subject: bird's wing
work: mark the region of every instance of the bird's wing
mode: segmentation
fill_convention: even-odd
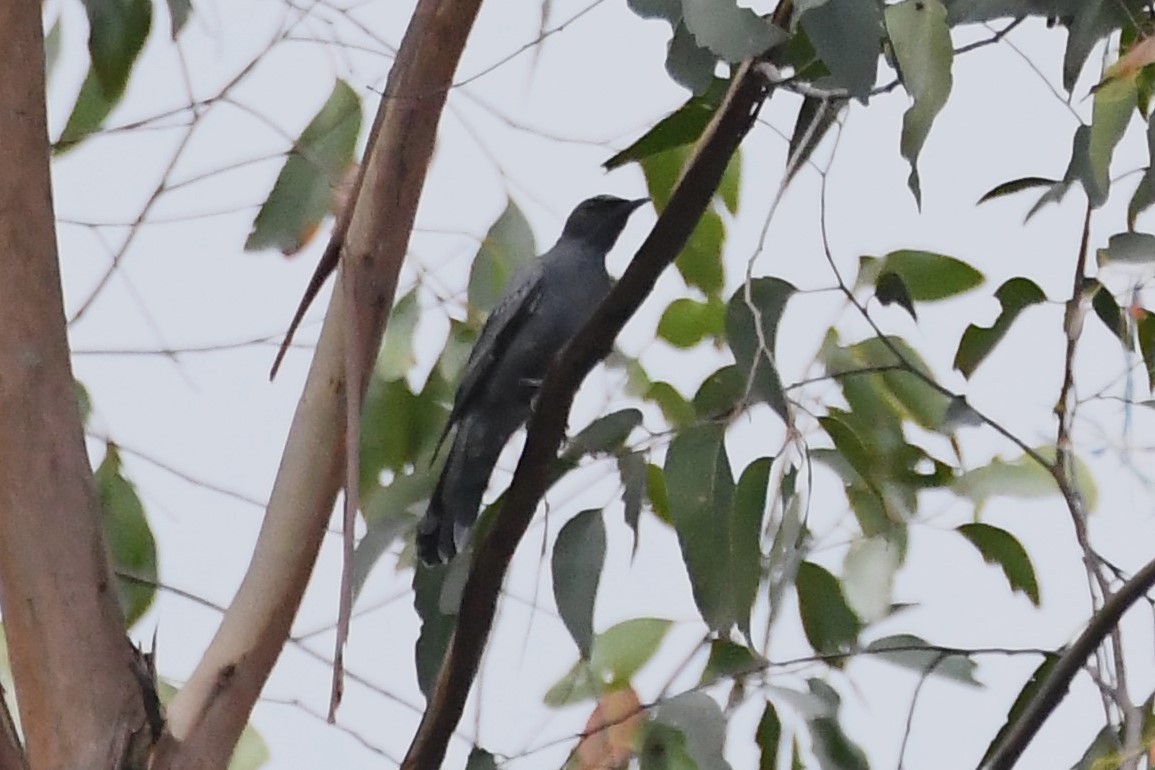
[[[542,272],[538,268],[522,275],[501,299],[488,318],[471,352],[455,396],[454,404],[444,429],[435,447],[433,456],[436,457],[448,434],[472,401],[481,386],[489,376],[493,367],[527,320],[534,315],[539,305],[542,291]]]

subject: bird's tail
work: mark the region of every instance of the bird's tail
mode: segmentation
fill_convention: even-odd
[[[467,415],[459,424],[440,476],[424,516],[418,525],[416,540],[418,557],[427,565],[443,564],[453,558],[468,539],[471,526],[475,521],[493,468],[516,425],[509,430],[483,415]]]

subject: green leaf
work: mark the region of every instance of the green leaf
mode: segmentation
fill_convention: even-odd
[[[728,301],[725,326],[727,337],[741,373],[749,379],[749,398],[767,403],[785,420],[789,420],[785,396],[774,359],[778,325],[787,303],[796,291],[795,286],[778,278],[765,277],[752,279],[749,284],[749,302],[746,296],[746,287],[739,288]]]
[[[179,34],[183,29],[187,22],[192,10],[191,0],[167,0],[167,5],[169,10],[171,22],[170,26],[172,39],[176,40]]]
[[[471,311],[487,314],[498,304],[510,279],[519,268],[534,257],[536,249],[533,233],[524,215],[512,200],[508,200],[505,209],[488,231],[471,266],[468,287],[468,298]]]
[[[1044,656],[1043,660],[1027,680],[1009,709],[1006,720],[998,731],[978,764],[979,767],[984,767],[995,751],[1002,743],[1007,733],[1018,725],[1025,710],[1034,699],[1036,694],[1049,677],[1052,670],[1061,657],[1057,654],[1051,653]]]
[[[1127,218],[1127,227],[1131,230],[1135,229],[1137,217],[1155,202],[1155,116],[1148,120],[1146,135],[1147,141],[1147,151],[1149,164],[1138,184],[1129,202]]]
[[[733,0],[683,0],[683,20],[698,44],[708,49],[727,62],[735,64],[747,58],[764,52],[786,39],[786,34],[767,19],[762,18],[749,8],[741,7]]]
[[[967,656],[956,654],[945,654],[932,648],[930,644],[920,637],[908,634],[898,634],[877,639],[866,646],[867,651],[877,653],[874,657],[899,666],[916,671],[920,674],[927,674],[943,677],[968,686],[981,687],[981,683],[974,677],[978,665]]]
[[[772,702],[767,700],[755,734],[755,741],[760,753],[758,770],[776,770],[780,744],[782,736],[782,728],[781,721]]]
[[[870,770],[869,763],[862,749],[847,736],[836,719],[829,717],[819,717],[809,721],[808,725],[812,740],[812,749],[820,767],[826,770]]]
[[[669,620],[654,618],[636,618],[616,624],[594,638],[590,658],[590,669],[598,680],[610,686],[623,685],[629,682],[633,676],[656,652],[671,624]]]
[[[737,627],[746,638],[750,639],[750,616],[762,578],[761,547],[762,522],[767,506],[766,502],[769,476],[773,458],[765,457],[752,461],[742,472],[734,493],[731,523],[731,541],[729,558],[730,580]]]
[[[582,656],[589,658],[593,642],[593,611],[606,551],[606,533],[601,510],[594,509],[581,512],[568,521],[559,532],[551,558],[554,596],[562,621],[573,638]]]
[[[420,564],[413,570],[414,608],[421,620],[421,628],[415,646],[416,675],[420,689],[427,699],[431,696],[455,625],[455,613],[444,613],[441,600],[442,592],[450,570],[445,568],[430,568]]]
[[[1143,3],[1139,0],[1085,0],[1068,7],[1065,23],[1069,30],[1063,65],[1063,81],[1065,90],[1071,93],[1088,57],[1098,41],[1120,27],[1141,17]]]
[[[991,327],[984,327],[974,324],[969,324],[961,339],[952,365],[968,379],[1004,337],[1014,321],[1023,310],[1032,305],[1044,302],[1046,297],[1042,290],[1031,280],[1021,277],[1017,277],[1008,280],[996,291],[995,296],[1002,308],[999,316]]]
[[[905,309],[912,318],[917,321],[917,314],[909,291],[902,278],[895,273],[887,271],[881,274],[876,285],[875,298],[884,306],[896,304]]]
[[[744,677],[762,670],[766,660],[747,647],[725,639],[715,639],[710,641],[710,650],[707,662],[699,681],[699,686],[706,686],[726,678]]]
[[[844,559],[842,588],[848,604],[861,619],[868,623],[880,620],[890,614],[893,601],[894,577],[901,563],[901,553],[899,547],[886,538],[876,536],[856,540],[852,542]]]
[[[62,34],[62,16],[58,14],[46,35],[44,41],[45,71],[47,80],[51,81],[52,76],[59,59]]]
[[[891,273],[899,277],[909,293],[911,299],[921,302],[944,300],[966,292],[980,285],[984,279],[983,274],[965,262],[953,257],[925,251],[905,249],[891,252],[882,258],[865,256],[860,259],[859,273],[856,282],[856,288],[878,284],[882,276]]]
[[[147,39],[151,27],[152,7],[150,0],[84,0],[89,23],[89,34],[88,45],[93,71],[102,91],[117,102],[123,93],[133,66]]]
[[[644,19],[651,19],[656,18],[666,20],[673,26],[679,22],[682,16],[681,0],[627,0],[627,6],[636,14]]]
[[[670,303],[662,314],[657,327],[657,335],[675,347],[684,348],[693,347],[709,337],[720,337],[724,334],[725,306],[715,298],[705,303],[686,298],[679,298]]]
[[[981,510],[988,498],[997,494],[1020,499],[1036,499],[1060,494],[1052,474],[1029,456],[1023,455],[1010,462],[995,458],[987,465],[970,469],[958,477],[949,487],[954,493],[970,499],[977,510]],[[1097,503],[1097,490],[1093,475],[1083,461],[1075,458],[1075,482],[1089,510],[1094,510]],[[1054,446],[1035,447],[1036,452],[1049,463],[1054,462],[1055,455]]]
[[[1097,257],[1099,266],[1111,264],[1147,265],[1155,261],[1155,236],[1147,233],[1131,232],[1123,232],[1110,236],[1107,247],[1097,250]]]
[[[657,722],[650,722],[646,724],[639,753],[639,770],[700,770],[687,748],[686,736],[679,729]]]
[[[700,420],[713,420],[722,418],[733,413],[741,402],[745,394],[746,378],[735,364],[721,367],[706,378],[699,387],[692,400],[692,404],[696,417]]]
[[[1095,91],[1088,152],[1095,189],[1102,191],[1102,200],[1093,204],[1097,207],[1104,203],[1110,186],[1110,164],[1115,148],[1125,132],[1136,109],[1137,94],[1135,78],[1116,78],[1107,82]]]
[[[1097,188],[1090,157],[1091,126],[1080,125],[1076,130],[1072,140],[1072,151],[1063,179],[1044,193],[1028,212],[1025,218],[1028,221],[1049,203],[1061,201],[1074,183],[1079,182],[1083,187],[1092,206],[1101,206],[1106,199],[1106,190]]]
[[[376,363],[376,372],[387,382],[405,377],[416,362],[413,346],[413,334],[422,314],[417,299],[417,293],[414,289],[397,301],[392,308],[385,332],[381,350]]]
[[[602,165],[607,171],[635,161],[695,142],[708,124],[718,106],[724,81],[719,80],[705,96],[692,97],[677,110],[661,120],[637,140],[605,161]]]
[[[668,382],[653,382],[645,395],[645,399],[658,405],[667,421],[674,427],[681,428],[691,425],[695,419],[694,409],[686,399]]]
[[[734,484],[724,443],[724,427],[714,424],[702,424],[689,427],[676,435],[666,456],[665,475],[669,493],[671,515],[689,576],[695,601],[703,618],[711,629],[725,634],[738,619],[732,581],[732,543],[731,525]]]
[[[465,770],[498,770],[496,759],[493,754],[483,749],[478,746],[474,746],[470,752],[466,763]]]
[[[653,511],[659,519],[672,526],[672,520],[668,492],[663,471],[660,467],[654,464],[647,464],[647,495],[650,500]]]
[[[921,189],[917,166],[917,160],[935,117],[945,104],[952,87],[951,69],[953,60],[952,44],[946,22],[946,9],[940,0],[904,0],[885,8],[885,25],[903,85],[914,101],[904,116],[900,151],[912,167],[908,183],[917,203],[921,208]]]
[[[353,154],[361,123],[361,103],[355,91],[345,81],[337,80],[325,104],[304,129],[282,167],[267,200],[261,205],[244,247],[250,252],[275,247],[287,256],[296,253],[309,241],[333,206],[334,190],[340,186],[354,161]]]
[[[781,185],[784,190],[810,158],[818,145],[833,126],[837,124],[838,117],[845,109],[850,100],[843,98],[835,98],[825,99],[807,96],[803,100],[796,117],[788,148],[786,171]]]
[[[597,697],[602,693],[604,686],[594,674],[587,660],[579,659],[561,679],[548,689],[543,699],[544,704],[552,708],[560,708]]]
[[[1061,183],[1057,180],[1042,177],[1028,176],[1004,182],[991,189],[980,198],[977,203],[982,204],[995,199],[1031,189],[1044,188],[1049,188]]]
[[[680,21],[674,28],[673,35],[668,45],[665,69],[673,81],[686,88],[696,95],[703,96],[708,92],[715,78],[714,71],[717,64],[717,56],[704,46],[699,45],[685,23]]]
[[[1155,314],[1143,309],[1136,324],[1138,341],[1141,354],[1147,369],[1149,388],[1155,392]]]
[[[86,426],[91,416],[92,410],[92,405],[91,398],[86,388],[80,380],[74,378],[74,388],[76,396],[78,402],[81,424]]]
[[[251,723],[246,725],[241,734],[234,749],[228,765],[228,770],[256,770],[266,765],[270,758],[269,748]]]
[[[405,378],[388,381],[376,373],[371,377],[363,405],[361,423],[361,481],[363,489],[375,484],[383,468],[399,474],[405,472],[407,466],[428,465],[434,443],[446,418],[446,408],[430,383],[420,394],[412,393]]]
[[[643,417],[641,411],[635,408],[625,408],[595,419],[568,442],[559,459],[574,464],[583,457],[588,455],[609,454],[617,453],[624,445],[634,429],[641,425]]]
[[[1089,279],[1093,291],[1092,302],[1092,307],[1096,315],[1114,336],[1129,350],[1131,345],[1129,332],[1125,317],[1114,297],[1106,287],[1096,279]]]
[[[638,544],[639,522],[642,504],[646,492],[647,476],[647,468],[644,456],[641,452],[630,452],[620,456],[617,461],[619,474],[623,485],[623,492],[622,497],[624,521],[630,528],[633,534],[632,554],[636,554]]]
[[[119,578],[117,586],[121,609],[125,617],[126,628],[130,628],[150,607],[155,597],[158,568],[156,545],[142,504],[132,483],[121,474],[121,461],[117,446],[108,442],[104,458],[95,472],[96,487],[103,516],[104,531],[114,571],[127,576]]]
[[[1039,587],[1034,569],[1026,550],[1016,538],[1005,530],[991,525],[980,523],[971,523],[958,526],[957,531],[977,549],[987,563],[999,567],[1003,572],[1012,590],[1021,592],[1037,607],[1040,603]]]
[[[847,603],[837,578],[824,568],[812,562],[804,561],[799,567],[796,579],[800,614],[804,631],[811,646],[817,653],[825,655],[848,653],[855,647],[862,626],[861,621]]]
[[[361,496],[363,514],[366,521],[366,534],[356,543],[352,567],[352,589],[354,601],[358,598],[370,574],[380,559],[393,545],[414,529],[421,511],[420,504],[429,499],[436,480],[427,468],[407,475],[398,475],[386,486],[377,486]]]
[[[724,747],[726,732],[726,721],[721,709],[714,699],[702,692],[687,692],[664,701],[653,710],[654,723],[668,725],[677,729],[685,736],[686,753],[692,758],[693,766],[700,770],[732,770],[724,756]]]
[[[859,0],[827,0],[821,4],[807,8],[800,13],[799,22],[819,56],[832,74],[834,83],[848,91],[851,96],[865,103],[876,80],[881,44],[883,21],[881,7],[878,3]]]
[[[71,149],[100,128],[107,117],[119,101],[123,94],[109,94],[105,92],[96,76],[94,69],[90,69],[82,84],[75,103],[64,128],[53,149],[55,154],[61,154]]]

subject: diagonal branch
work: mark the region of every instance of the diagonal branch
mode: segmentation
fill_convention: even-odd
[[[770,89],[753,58],[736,67],[728,93],[699,142],[664,211],[623,276],[580,333],[558,357],[544,381],[529,425],[526,443],[501,510],[488,533],[476,548],[450,643],[429,705],[402,765],[402,770],[419,770],[441,766],[448,739],[458,724],[493,622],[497,598],[511,559],[549,485],[551,468],[562,440],[573,396],[589,371],[610,349],[614,338],[651,291],[657,279],[682,249],[713,196],[727,164],[751,126]],[[784,0],[775,12],[774,21],[783,25],[791,13],[792,0]]]
[[[312,571],[323,534],[343,478],[347,395],[358,403],[378,348],[408,243],[443,108],[458,61],[481,0],[419,0],[390,74],[370,135],[351,214],[337,223],[327,252],[340,256],[341,268],[309,374],[293,422],[249,569],[209,648],[169,710],[169,733],[154,768],[224,767],[290,631],[291,624]],[[349,383],[346,364],[351,359],[357,382]]]

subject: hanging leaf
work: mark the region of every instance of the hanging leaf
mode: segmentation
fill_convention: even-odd
[[[635,743],[648,718],[634,689],[627,687],[611,691],[601,697],[587,721],[583,734],[574,752],[576,763],[575,770],[606,770],[613,768],[625,767],[634,754]]]
[[[1060,183],[1056,180],[1042,177],[1028,176],[1008,181],[996,186],[983,195],[976,203],[980,204],[1020,192],[1040,188],[1050,188]]]
[[[778,325],[787,303],[796,291],[794,285],[777,278],[765,277],[752,279],[749,285],[749,300],[746,287],[739,288],[727,303],[726,334],[740,371],[748,378],[749,388],[748,397],[768,404],[785,420],[789,420],[785,396],[774,359]]]
[[[629,452],[618,457],[618,468],[623,486],[623,493],[622,497],[624,518],[625,522],[631,529],[633,536],[632,554],[636,554],[639,543],[639,523],[642,504],[646,491],[646,480],[647,468],[644,456],[641,452]]]
[[[879,286],[881,278],[887,274],[898,276],[912,300],[923,302],[944,300],[966,292],[982,284],[984,278],[983,274],[962,260],[941,254],[917,250],[904,249],[891,252],[883,257],[861,256],[855,289],[872,285]]]
[[[875,653],[874,657],[917,672],[921,675],[930,675],[943,677],[959,683],[974,687],[983,686],[974,676],[978,665],[971,659],[963,655],[940,652],[922,638],[908,634],[899,634],[878,639],[865,646],[867,651]]]
[[[417,293],[414,289],[395,302],[386,327],[380,353],[376,363],[376,372],[387,382],[405,377],[416,362],[413,346],[413,335],[421,316],[421,311],[417,298]]]
[[[334,191],[340,187],[354,163],[354,150],[361,123],[361,103],[355,91],[345,81],[337,80],[326,103],[305,128],[289,153],[269,195],[257,214],[245,245],[247,252],[277,247],[286,256],[297,253],[314,235],[324,218],[333,209]]]
[[[921,208],[921,188],[917,165],[917,160],[935,118],[946,102],[952,87],[953,52],[949,31],[946,24],[946,9],[940,0],[904,0],[885,7],[885,25],[903,85],[914,101],[904,116],[900,151],[912,167],[907,183],[917,203]]]
[[[1012,590],[1021,592],[1037,607],[1040,603],[1039,587],[1034,569],[1027,552],[1018,540],[1006,530],[983,523],[972,523],[959,526],[956,530],[976,548],[987,563],[999,567],[1003,572]]]
[[[748,641],[751,637],[750,626],[750,616],[762,578],[761,551],[761,536],[764,515],[767,507],[767,490],[773,458],[763,457],[753,461],[743,470],[734,493],[730,538],[731,542],[728,562],[736,625]]]
[[[707,48],[699,44],[685,23],[680,20],[674,27],[672,37],[668,45],[665,67],[668,74],[674,82],[686,88],[695,96],[704,96],[709,90],[714,80],[717,63],[717,56]]]
[[[883,305],[897,304],[908,312],[912,319],[917,320],[917,316],[911,295],[902,278],[895,273],[887,271],[881,274],[876,285],[875,298]]]
[[[786,39],[786,33],[748,8],[741,7],[733,0],[683,0],[683,20],[698,44],[708,49],[722,59],[732,64],[736,64],[749,57],[763,53]]]
[[[951,482],[950,488],[954,493],[970,499],[977,510],[981,510],[989,497],[997,495],[1009,496],[1018,499],[1034,499],[1058,495],[1059,490],[1049,470],[1041,466],[1031,457],[1023,455],[1012,461],[1006,461],[996,458],[986,465],[970,469]],[[1089,511],[1093,511],[1097,504],[1097,488],[1091,471],[1082,460],[1076,458],[1075,463],[1074,481]],[[1053,446],[1035,447],[1036,452],[1049,463],[1054,463],[1055,453]]]
[[[825,655],[848,653],[855,647],[862,625],[861,621],[847,603],[837,578],[824,568],[806,560],[799,567],[796,579],[800,613],[804,631],[811,646],[817,653]]]
[[[658,405],[667,421],[672,426],[680,429],[692,425],[695,420],[695,413],[693,408],[687,400],[668,382],[652,382],[649,389],[644,395],[645,399]]]
[[[740,405],[745,395],[746,378],[735,364],[721,367],[706,378],[699,387],[692,399],[693,408],[697,419],[707,421],[721,419],[733,413]]]
[[[702,96],[692,97],[677,110],[661,120],[640,138],[602,163],[604,169],[609,171],[633,161],[637,161],[665,151],[691,144],[697,140],[713,116],[725,91],[726,81],[715,79],[707,93]]]
[[[1142,308],[1138,315],[1136,326],[1139,348],[1147,370],[1149,388],[1155,392],[1155,314]]]
[[[95,480],[103,517],[104,531],[115,572],[125,575],[118,579],[117,588],[126,628],[130,628],[150,607],[155,597],[158,574],[158,564],[155,540],[141,502],[133,484],[122,475],[120,455],[115,444],[107,443],[104,458],[95,472]]]
[[[823,3],[797,10],[799,22],[822,61],[832,74],[834,83],[848,91],[851,96],[865,104],[876,80],[883,32],[883,17],[879,3],[856,0],[827,0]]]
[[[639,770],[700,770],[687,748],[687,739],[682,731],[674,727],[657,722],[649,722],[644,732],[639,755]]]
[[[725,678],[743,677],[761,671],[765,666],[765,659],[747,647],[725,639],[713,639],[710,644],[710,651],[707,662],[699,681],[699,686],[707,686]]]
[[[626,408],[598,417],[569,440],[559,459],[566,464],[576,464],[582,457],[603,454],[615,454],[624,446],[630,435],[642,422],[642,412],[635,408]]]
[[[700,302],[687,298],[679,298],[671,302],[664,311],[658,323],[657,335],[679,349],[692,347],[709,338],[720,338],[724,335],[725,307],[720,300],[713,298],[705,302]]]
[[[1097,260],[1100,267],[1110,264],[1141,265],[1147,265],[1155,261],[1155,236],[1147,233],[1131,232],[1123,232],[1110,236],[1107,247],[1097,250]]]
[[[1044,302],[1046,297],[1042,290],[1031,280],[1021,277],[1017,277],[1008,280],[996,291],[995,296],[1002,308],[1001,313],[991,327],[983,327],[971,323],[962,336],[955,357],[953,366],[968,379],[1004,337],[1014,321],[1023,310],[1030,306]]]
[[[635,673],[654,656],[672,621],[655,618],[636,618],[619,623],[594,638],[590,658],[590,668],[598,680],[612,687],[627,685]]]
[[[486,315],[496,306],[510,280],[519,268],[534,257],[536,249],[533,233],[524,215],[512,200],[508,200],[505,209],[488,231],[471,265],[468,287],[468,299],[471,313]]]
[[[684,734],[686,750],[698,770],[732,770],[724,757],[724,747],[726,732],[726,721],[721,709],[715,700],[705,693],[697,692],[687,692],[661,702],[654,710],[654,723],[672,726]]]
[[[551,560],[554,597],[563,623],[573,638],[583,658],[590,657],[593,640],[593,620],[594,604],[605,558],[606,536],[601,509],[581,511],[562,527],[555,543]]]
[[[778,766],[778,758],[780,742],[782,737],[782,725],[772,702],[767,700],[755,734],[755,741],[760,753],[758,770],[776,770]]]

